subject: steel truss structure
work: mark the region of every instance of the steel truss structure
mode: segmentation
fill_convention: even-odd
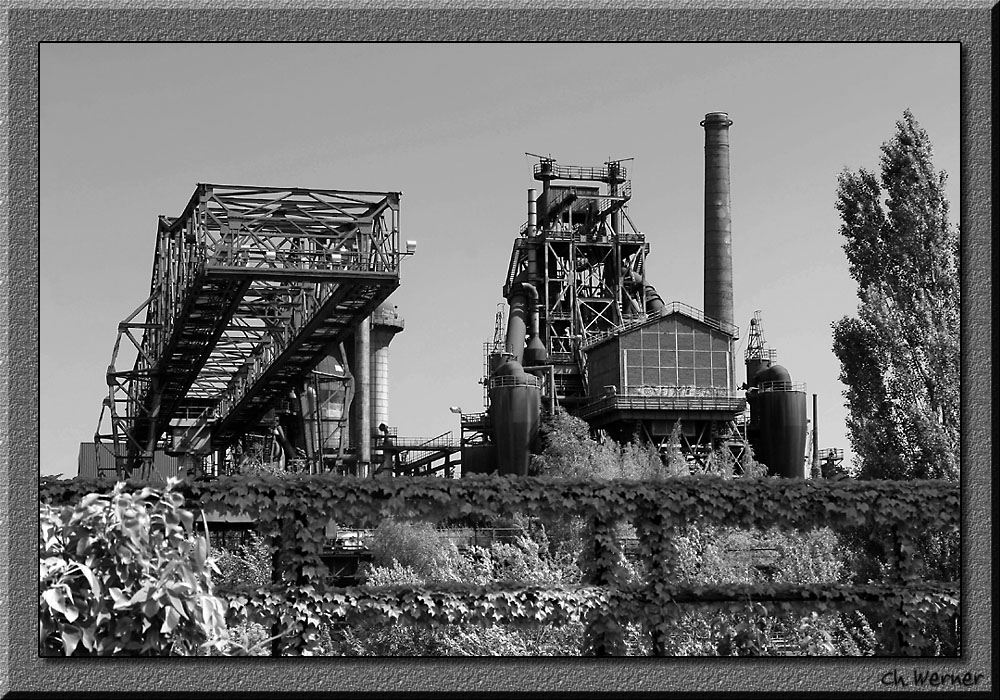
[[[609,161],[601,168],[558,165],[553,159],[544,158],[534,167],[534,177],[545,186],[539,201],[537,225],[524,224],[513,249],[503,293],[508,298],[517,278],[526,279],[538,289],[540,329],[553,371],[559,403],[569,407],[587,400],[586,356],[582,348],[593,338],[620,328],[623,324],[645,317],[644,286],[644,263],[649,247],[624,210],[631,196],[631,185],[621,161]]]
[[[118,476],[127,476],[150,464],[156,448],[197,455],[225,448],[246,433],[254,432],[269,409],[301,384],[320,359],[330,352],[400,284],[399,193],[199,184],[180,217],[159,217],[149,298],[121,323],[107,375],[109,394],[104,402],[95,439],[113,443]],[[115,368],[123,338],[138,352],[132,369]]]
[[[586,420],[592,427],[622,441],[639,439],[663,452],[671,448],[669,427],[676,423],[680,432],[678,446],[688,458],[706,468],[712,452],[724,447],[738,464],[743,458],[747,442],[736,421],[746,405],[745,398],[724,387],[711,396],[662,395],[643,396],[627,394],[599,395],[592,391],[587,352],[601,342],[624,333],[661,316],[679,312],[729,337],[731,342],[740,336],[736,325],[705,317],[704,312],[676,302],[665,305],[646,278],[646,259],[651,247],[626,212],[632,189],[623,161],[610,160],[601,167],[560,166],[554,159],[541,157],[532,174],[544,187],[539,197],[529,190],[529,216],[513,246],[502,292],[509,302],[527,285],[537,291],[538,334],[547,355],[543,365],[525,363],[525,371],[543,378],[543,398]],[[471,415],[462,417],[463,444],[473,446],[491,442],[487,412],[484,419]],[[490,360],[501,350],[511,354],[515,348],[500,347],[499,319],[493,342],[484,348],[484,378],[491,370]]]

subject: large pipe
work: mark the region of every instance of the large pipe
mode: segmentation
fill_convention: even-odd
[[[701,124],[705,130],[705,195],[704,310],[705,316],[725,324],[733,325],[733,284],[731,240],[731,216],[729,128],[733,123],[725,112],[707,113]]]
[[[396,333],[403,331],[404,323],[395,306],[386,300],[372,315],[372,324],[370,337],[371,355],[371,425],[376,427],[382,424],[388,425],[389,359],[389,345]]]
[[[812,394],[812,412],[813,416],[812,435],[812,476],[815,477],[821,476],[819,450],[818,446],[819,442],[818,437],[818,405],[817,394]]]
[[[532,188],[528,190],[528,236],[535,236],[537,229],[537,205],[536,201],[537,197],[537,193],[536,189]]]
[[[367,477],[371,458],[371,439],[372,435],[371,422],[370,361],[370,318],[365,318],[359,323],[355,333],[355,348],[354,357],[356,365],[354,372],[356,382],[354,400],[355,414],[353,442],[356,448],[357,460],[357,476]]]
[[[523,358],[524,343],[527,334],[526,313],[525,294],[513,292],[510,297],[509,302],[510,307],[505,338],[505,346],[512,355],[514,359],[520,363]]]
[[[534,238],[537,233],[537,212],[535,199],[536,195],[536,189],[528,189],[528,220],[527,237]],[[539,277],[538,264],[538,250],[533,241],[529,241],[529,245],[527,250],[528,264],[527,270],[530,279],[536,279]]]
[[[510,308],[505,343],[517,362],[524,363],[525,342],[529,332],[529,322],[531,339],[528,346],[531,351],[528,364],[536,364],[544,359],[545,354],[544,345],[540,338],[540,327],[538,309],[538,291],[533,285],[516,279],[511,289],[509,300]],[[541,351],[541,359],[537,356]]]
[[[644,281],[642,275],[636,272],[632,272],[629,278],[634,287],[642,287],[643,291],[643,297],[646,313],[651,314],[658,314],[664,309],[665,305],[661,297],[654,286]]]

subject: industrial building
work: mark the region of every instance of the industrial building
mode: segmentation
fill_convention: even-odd
[[[389,296],[400,284],[400,262],[417,248],[412,240],[400,246],[400,193],[199,184],[179,217],[158,217],[150,295],[120,326],[107,375],[108,388],[95,438],[96,474],[154,476],[167,455],[183,473],[219,475],[262,465],[310,473],[333,472],[366,476],[492,472],[526,474],[543,412],[560,406],[620,441],[636,439],[664,448],[676,433],[690,459],[704,460],[713,449],[751,445],[774,474],[802,476],[805,439],[805,393],[764,348],[758,317],[751,325],[743,387],[737,375],[732,272],[728,114],[716,111],[705,116],[705,236],[703,310],[679,302],[665,303],[645,270],[651,247],[627,214],[632,188],[624,162],[611,160],[598,167],[569,166],[541,156],[532,173],[542,188],[527,190],[527,219],[516,235],[501,291],[510,310],[484,354],[485,411],[462,415],[462,436],[404,437],[389,423],[389,343],[406,325]],[[136,348],[133,367],[117,368],[122,341]]]
[[[791,385],[787,370],[759,357],[747,358],[747,389],[737,388],[735,345],[740,335],[733,316],[733,276],[728,113],[712,112],[701,122],[705,135],[704,310],[678,302],[666,304],[645,272],[651,247],[626,213],[632,189],[623,161],[609,161],[598,167],[567,166],[542,156],[533,171],[543,190],[528,190],[528,218],[515,241],[503,289],[510,310],[504,335],[499,330],[486,352],[487,410],[463,417],[462,463],[465,471],[527,474],[530,450],[535,449],[541,409],[558,405],[619,441],[640,440],[665,450],[676,431],[682,451],[703,464],[715,449],[743,450],[748,442],[773,474],[804,476],[805,396],[803,388]],[[748,423],[744,414],[749,400],[751,417]]]

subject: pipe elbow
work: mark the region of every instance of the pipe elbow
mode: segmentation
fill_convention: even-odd
[[[530,297],[530,304],[537,306],[539,298],[538,292],[534,285],[528,282],[521,282],[519,285],[520,288],[528,292],[528,296]]]

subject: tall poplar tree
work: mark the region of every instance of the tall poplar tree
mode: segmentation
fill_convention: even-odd
[[[841,362],[841,380],[847,387],[848,428],[862,478],[957,478],[959,471],[959,230],[948,221],[949,204],[944,193],[946,173],[934,173],[930,139],[908,109],[896,124],[896,134],[881,147],[881,178],[863,169],[842,172],[838,180],[837,207],[843,220],[840,229],[852,276],[857,282],[860,301],[857,318],[845,317],[833,324],[834,351]]]

